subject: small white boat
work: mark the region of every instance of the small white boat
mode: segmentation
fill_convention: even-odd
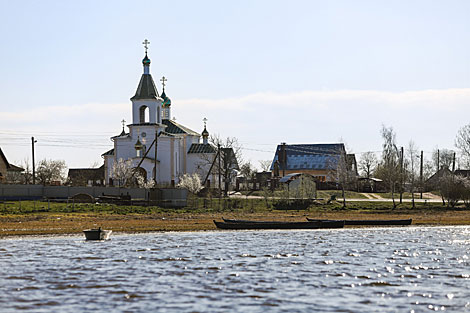
[[[91,229],[83,230],[84,234],[85,234],[86,240],[108,240],[112,232],[112,230],[104,230],[100,227],[96,229]]]

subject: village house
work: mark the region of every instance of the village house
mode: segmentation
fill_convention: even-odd
[[[314,177],[317,182],[330,183],[338,181],[335,173],[338,169],[339,162],[344,159],[345,165],[345,169],[350,172],[353,176],[357,176],[357,166],[356,159],[354,154],[347,154],[343,143],[327,144],[287,144],[283,143],[277,146],[271,168],[275,176],[285,176],[289,174],[300,173],[308,174]]]
[[[67,183],[72,186],[105,186],[105,178],[104,165],[100,166],[102,167],[96,168],[81,168],[69,169]]]
[[[0,183],[7,183],[8,181],[8,174],[11,173],[20,173],[24,171],[24,169],[22,168],[9,163],[1,148],[0,149]]]

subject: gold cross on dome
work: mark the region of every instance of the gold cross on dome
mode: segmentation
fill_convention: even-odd
[[[159,80],[162,82],[163,90],[165,88],[166,84],[165,82],[168,80],[164,77],[166,76],[164,76]]]
[[[124,128],[126,121],[124,119],[121,121],[123,128]]]
[[[209,120],[207,118],[203,118],[204,126],[205,128],[206,126],[206,122]]]
[[[148,46],[150,43],[146,38],[142,43],[143,44],[145,49],[145,53],[147,54]]]

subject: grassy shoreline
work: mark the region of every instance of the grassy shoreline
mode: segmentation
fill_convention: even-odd
[[[131,233],[169,231],[208,231],[216,229],[213,220],[219,220],[223,217],[259,220],[305,221],[307,217],[329,219],[394,219],[413,218],[413,225],[433,225],[437,226],[452,225],[470,225],[470,210],[462,208],[447,208],[435,204],[419,205],[413,210],[410,204],[404,204],[395,209],[387,202],[372,203],[367,201],[351,203],[344,210],[338,202],[328,205],[323,203],[311,206],[308,210],[274,210],[262,200],[253,202],[248,200],[237,203],[236,207],[230,206],[192,207],[181,209],[166,209],[155,207],[140,207],[94,204],[76,204],[72,207],[64,204],[38,203],[27,202],[17,203],[13,202],[0,208],[0,238],[14,236],[37,235],[70,234],[79,234],[84,229],[98,226],[118,232]]]

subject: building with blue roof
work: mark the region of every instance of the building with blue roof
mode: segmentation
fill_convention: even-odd
[[[279,172],[279,176],[284,176],[293,173],[304,173],[312,175],[318,182],[332,182],[336,181],[334,173],[337,170],[339,162],[344,160],[347,170],[354,171],[357,175],[357,166],[354,154],[347,154],[343,143],[325,144],[287,144],[283,143],[277,146],[274,158],[271,167],[274,172]]]

